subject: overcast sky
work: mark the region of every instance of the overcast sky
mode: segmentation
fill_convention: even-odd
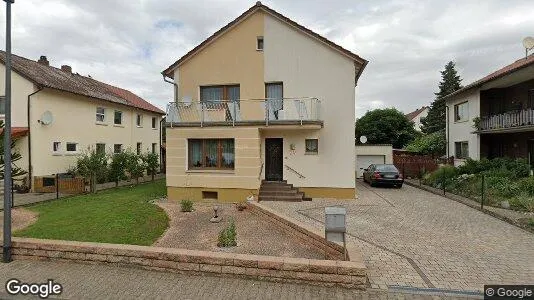
[[[356,93],[356,115],[361,117],[367,110],[382,107],[395,107],[406,113],[432,102],[440,76],[439,72],[448,60],[454,60],[465,85],[525,55],[521,42],[525,36],[534,36],[534,0],[460,1],[379,0],[369,1],[268,0],[263,3],[370,61],[360,80]],[[256,1],[224,0],[205,1],[185,0],[17,0],[13,7],[13,53],[36,60],[41,55],[46,55],[53,66],[71,65],[74,72],[128,89],[162,108],[172,99],[172,87],[162,80],[160,72],[214,32],[253,5]],[[4,3],[0,1],[2,9],[1,48],[5,50],[5,14]]]

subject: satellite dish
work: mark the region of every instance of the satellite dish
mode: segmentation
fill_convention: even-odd
[[[53,116],[51,112],[49,111],[45,111],[42,115],[40,119],[41,124],[46,125],[50,125],[53,121]]]
[[[527,51],[530,50],[534,49],[534,38],[532,37],[527,37],[523,39],[523,45]]]
[[[367,137],[365,136],[361,136],[360,139],[359,139],[362,144],[365,144],[367,141]]]

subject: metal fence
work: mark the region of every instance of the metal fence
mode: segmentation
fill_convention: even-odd
[[[170,123],[197,123],[201,126],[206,123],[226,123],[234,125],[239,122],[256,121],[265,122],[267,126],[271,122],[275,123],[279,121],[316,121],[320,120],[320,102],[317,98],[303,97],[304,98],[262,99],[218,100],[214,101],[184,101],[172,102],[167,105],[167,114],[166,121]]]

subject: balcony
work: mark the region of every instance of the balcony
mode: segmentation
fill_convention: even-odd
[[[320,99],[306,97],[304,98],[262,99],[252,99],[201,101],[186,101],[172,102],[167,105],[167,114],[166,118],[167,126],[172,127],[195,127],[218,126],[267,126],[286,125],[313,126],[319,128],[323,126],[323,122],[320,118]]]
[[[479,132],[490,131],[490,132],[497,131],[519,131],[534,130],[534,109],[529,108],[529,109],[507,112],[500,114],[493,115],[481,117],[480,122],[479,128]]]

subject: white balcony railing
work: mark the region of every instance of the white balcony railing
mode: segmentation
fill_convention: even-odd
[[[304,98],[262,99],[241,99],[233,101],[226,100],[206,101],[184,101],[172,102],[167,105],[167,113],[166,122],[172,124],[189,124],[202,126],[211,123],[234,125],[242,123],[261,123],[266,125],[293,121],[302,124],[309,121],[320,121],[320,99],[307,97]]]
[[[505,113],[481,117],[480,122],[480,130],[484,131],[485,130],[501,129],[510,128],[530,126],[534,126],[534,109],[525,109],[520,111],[505,112]]]

